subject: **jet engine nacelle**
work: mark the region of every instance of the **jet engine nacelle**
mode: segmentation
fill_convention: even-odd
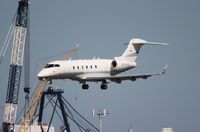
[[[111,62],[111,66],[114,68],[116,68],[118,63],[116,62],[118,61],[114,60]]]
[[[136,63],[135,62],[131,62],[124,60],[116,60],[114,59],[111,63],[111,65],[110,70],[111,68],[110,72],[111,70],[111,75],[114,75],[119,73],[130,69],[136,66]]]

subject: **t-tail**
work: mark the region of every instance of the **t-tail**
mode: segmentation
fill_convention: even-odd
[[[167,43],[152,42],[148,42],[148,41],[142,39],[134,38],[133,40],[132,38],[128,44],[128,46],[124,53],[123,53],[121,57],[119,57],[119,58],[130,61],[131,62],[135,62],[138,55],[141,47],[144,45],[167,45]]]

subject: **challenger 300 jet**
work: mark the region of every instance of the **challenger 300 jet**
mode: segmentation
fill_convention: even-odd
[[[86,59],[74,60],[70,59],[66,60],[58,60],[48,63],[37,75],[39,79],[45,79],[51,82],[52,80],[57,79],[69,79],[77,81],[82,84],[82,88],[87,90],[90,86],[86,83],[89,82],[101,82],[101,89],[107,89],[107,85],[111,80],[111,82],[120,83],[123,81],[128,80],[135,81],[138,79],[147,79],[147,78],[152,76],[164,74],[167,68],[167,66],[165,66],[161,72],[155,73],[138,74],[130,75],[120,75],[118,74],[136,67],[137,66],[136,59],[139,53],[140,49],[143,45],[167,45],[166,43],[150,42],[140,39],[134,38],[136,39],[131,39],[129,43],[127,48],[122,55],[118,57],[114,57],[113,59]]]

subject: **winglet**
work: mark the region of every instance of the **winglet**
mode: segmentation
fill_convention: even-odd
[[[165,74],[168,67],[168,64],[166,64],[161,73],[161,74]]]

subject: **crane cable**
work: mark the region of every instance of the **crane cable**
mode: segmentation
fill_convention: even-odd
[[[8,46],[9,45],[14,32],[15,26],[15,21],[17,13],[17,11],[14,16],[11,24],[8,32],[4,41],[3,46],[0,52],[0,65],[2,62],[4,57],[7,50]]]

